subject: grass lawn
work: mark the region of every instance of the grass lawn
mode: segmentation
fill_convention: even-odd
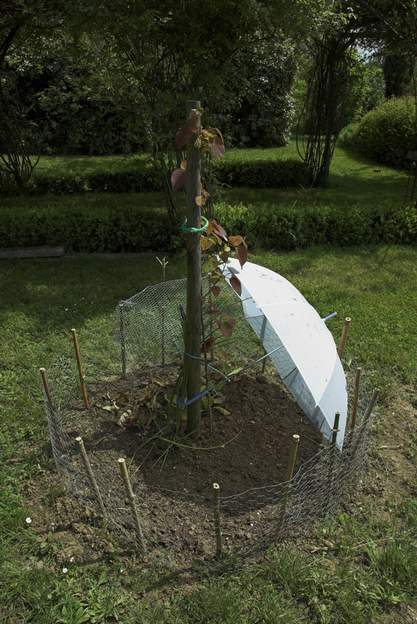
[[[280,206],[291,205],[310,207],[316,205],[340,206],[365,205],[379,206],[386,204],[401,205],[406,192],[408,175],[404,172],[370,162],[365,159],[342,148],[336,148],[331,173],[329,189],[253,189],[247,188],[223,189],[220,194],[220,199],[233,204],[241,203],[254,206],[273,205],[279,210]],[[138,205],[160,207],[165,205],[163,193],[154,193],[96,194],[95,193],[69,196],[11,197],[1,199],[1,206],[22,209],[50,206],[95,205]],[[88,174],[97,171],[121,171],[143,166],[144,156],[80,157],[42,157],[34,175],[52,174],[59,176]],[[286,148],[231,150],[226,153],[226,159],[234,160],[283,159],[297,156],[295,143],[291,142]],[[177,197],[180,203],[184,200],[181,193]]]
[[[285,254],[259,253],[250,258],[280,272],[297,285],[322,315],[337,310],[340,316],[329,325],[338,337],[344,315],[353,319],[345,360],[353,358],[363,365],[369,385],[379,385],[383,392],[382,419],[377,429],[377,444],[386,450],[374,450],[370,480],[355,506],[347,505],[337,518],[321,527],[306,543],[273,547],[266,556],[243,570],[214,575],[189,571],[176,572],[165,563],[160,570],[140,565],[133,556],[127,558],[117,551],[89,564],[68,563],[66,575],[56,563],[59,549],[34,508],[28,510],[24,497],[31,479],[38,480],[53,466],[46,450],[47,434],[39,387],[38,366],[48,366],[68,343],[70,328],[78,328],[88,361],[88,335],[108,330],[116,302],[159,280],[160,267],[153,257],[67,257],[53,260],[3,261],[0,265],[0,317],[2,337],[0,344],[0,404],[2,408],[0,491],[0,620],[6,623],[29,622],[37,624],[162,623],[289,623],[354,624],[406,622],[417,596],[415,581],[417,574],[417,482],[415,474],[417,451],[415,399],[411,391],[417,380],[415,357],[417,350],[417,249],[392,247],[333,250],[321,248]],[[172,257],[168,266],[168,279],[183,275],[184,258]],[[53,501],[56,493],[45,491],[45,499]],[[26,525],[25,517],[31,515],[33,525]]]

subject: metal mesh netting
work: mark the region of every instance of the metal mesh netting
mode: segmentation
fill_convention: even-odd
[[[53,453],[57,468],[75,499],[100,514],[96,493],[86,470],[76,437],[82,435],[85,439],[92,470],[103,500],[108,528],[127,544],[137,541],[134,515],[117,467],[117,461],[121,454],[125,456],[147,549],[166,547],[176,551],[175,539],[189,546],[192,556],[207,555],[207,535],[214,544],[213,517],[213,494],[209,487],[203,495],[188,491],[179,483],[177,488],[148,483],[142,468],[146,448],[120,447],[104,444],[106,418],[111,422],[112,415],[103,416],[103,423],[94,422],[94,417],[86,418],[80,396],[76,364],[69,353],[60,358],[49,371],[52,403],[45,397],[45,407]],[[330,444],[325,444],[307,461],[302,464],[290,482],[266,484],[232,495],[220,495],[220,522],[225,548],[231,552],[244,554],[263,548],[277,540],[302,534],[315,521],[336,511],[342,499],[357,487],[366,464],[374,414],[366,410],[370,398],[362,391],[358,411],[362,418],[354,431],[346,433],[342,452]],[[83,343],[83,352],[86,356],[86,380],[89,388],[110,388],[126,375],[130,385],[134,385],[138,371],[175,368],[183,355],[182,330],[180,306],[185,306],[186,280],[175,280],[149,287],[133,297],[120,303],[116,311],[117,339],[105,332],[99,331]],[[233,366],[261,368],[264,349],[244,318],[240,303],[228,287],[216,299],[215,304],[223,315],[233,315],[235,322],[233,338],[224,342],[228,352],[226,363],[209,363],[218,383],[225,383]],[[155,511],[166,518],[166,527],[155,526]],[[209,335],[213,321],[205,315],[205,330]],[[172,525],[181,527],[180,533],[172,533]]]

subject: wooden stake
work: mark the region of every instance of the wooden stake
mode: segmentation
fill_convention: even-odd
[[[334,447],[336,446],[337,436],[339,429],[340,413],[337,412],[335,415],[333,427],[332,432],[332,446]]]
[[[163,304],[161,307],[161,364],[163,368],[165,365],[165,308]],[[160,257],[156,257],[162,269],[162,282],[164,283],[166,280],[166,267],[168,262],[164,256],[161,261]]]
[[[79,373],[80,383],[84,405],[85,405],[86,409],[90,409],[90,405],[88,395],[87,388],[82,367],[80,350],[78,338],[77,333],[75,329],[71,329],[76,357],[78,371]]]
[[[201,367],[200,363],[201,349],[201,261],[200,234],[188,232],[186,236],[187,252],[187,295],[185,349],[184,364],[184,376],[187,386],[187,399],[191,400],[201,392]],[[201,196],[201,158],[200,149],[193,144],[188,150],[187,157],[187,176],[186,185],[187,207],[187,227],[201,227],[201,208],[196,201],[196,197]],[[187,406],[187,433],[192,433],[199,429],[201,418],[201,399],[197,399]],[[192,110],[200,109],[200,101],[188,101],[187,106],[187,118]],[[199,136],[201,129],[200,113],[198,113],[197,130],[195,137]]]
[[[79,436],[75,438],[80,448],[82,458],[83,462],[88,478],[93,489],[98,503],[102,514],[103,518],[106,518],[106,512],[104,504],[99,487],[96,480],[84,445],[83,438]]]
[[[379,389],[375,389],[372,396],[370,401],[365,411],[362,421],[361,425],[357,433],[354,446],[352,450],[350,461],[353,462],[355,456],[359,445],[360,440],[363,434],[364,429],[366,429],[373,410],[378,398],[379,394]]]
[[[222,556],[222,537],[220,521],[220,485],[217,483],[213,483],[213,503],[214,521],[216,544],[216,557],[219,558]]]
[[[267,321],[266,316],[264,316],[261,329],[260,341],[262,344],[263,347],[263,342],[265,335]],[[266,363],[267,358],[264,358],[262,361],[262,371],[263,375],[265,373]],[[265,351],[266,353],[266,349],[264,349]]]
[[[129,500],[130,505],[134,519],[136,533],[138,544],[143,555],[146,555],[146,551],[147,551],[143,533],[139,516],[135,501],[136,497],[133,491],[130,480],[126,464],[124,458],[119,458],[118,461],[120,473],[124,482],[127,496]]]
[[[339,429],[340,414],[337,412],[335,415],[332,433],[331,447],[329,451],[330,453],[330,459],[328,476],[327,495],[326,513],[329,513],[330,501],[332,500],[333,478],[336,449],[337,436]]]
[[[289,456],[287,474],[287,483],[284,496],[282,503],[281,508],[279,519],[279,529],[281,528],[284,520],[287,507],[292,477],[293,479],[297,457],[300,439],[300,437],[297,433],[292,436],[292,443]]]
[[[354,430],[356,424],[357,414],[359,395],[360,383],[362,371],[362,368],[358,367],[356,371],[354,393],[350,423],[350,431]]]
[[[121,354],[122,374],[123,378],[126,378],[126,368],[127,370],[126,362],[126,358],[125,335],[124,312],[123,303],[119,303],[118,307],[119,317],[119,328],[120,338],[121,350]]]
[[[48,403],[51,408],[52,406],[51,394],[50,391],[49,384],[45,368],[40,368],[39,370],[42,380],[44,392]]]
[[[338,354],[340,358],[341,358],[344,352],[345,347],[350,327],[351,319],[352,318],[346,317],[344,323],[344,325],[341,337],[338,348]]]

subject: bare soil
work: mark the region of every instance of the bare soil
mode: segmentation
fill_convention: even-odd
[[[320,449],[321,437],[277,378],[269,375],[245,375],[222,388],[222,400],[213,411],[212,420],[204,411],[199,435],[176,437],[164,432],[157,434],[170,417],[169,397],[175,377],[164,369],[154,369],[145,375],[100,382],[90,389],[93,408],[86,412],[78,402],[73,411],[74,417],[67,432],[72,440],[77,435],[82,435],[94,471],[97,476],[109,514],[116,519],[129,546],[134,545],[134,527],[117,464],[118,457],[126,457],[147,541],[153,549],[161,549],[182,561],[213,556],[215,548],[213,522],[213,482],[220,483],[222,497],[237,496],[221,506],[225,547],[232,550],[257,543],[270,529],[276,515],[268,486],[286,481],[289,449],[293,433],[300,435],[297,469]],[[87,535],[89,558],[94,540],[89,527],[94,521],[96,504],[89,491],[86,504],[59,500],[61,521],[67,510],[68,527],[85,542]],[[94,550],[109,550],[106,545],[100,544]],[[89,489],[84,478],[81,490]],[[75,446],[70,453],[76,454]]]

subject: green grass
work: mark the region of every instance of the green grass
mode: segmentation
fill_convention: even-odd
[[[251,624],[255,622],[275,623],[366,624],[370,622],[398,622],[402,620],[396,605],[416,600],[416,499],[408,492],[401,503],[394,502],[381,514],[380,495],[363,499],[352,516],[345,513],[325,525],[302,547],[288,545],[272,548],[267,556],[243,570],[206,575],[175,574],[166,564],[155,570],[137,563],[133,557],[124,562],[117,553],[107,560],[84,565],[71,564],[67,575],[54,571],[54,556],[47,537],[25,526],[25,489],[30,478],[39,480],[52,463],[43,450],[47,435],[41,402],[37,367],[50,364],[68,344],[70,328],[77,327],[88,362],[88,336],[108,332],[115,303],[159,279],[160,267],[152,257],[69,257],[51,260],[3,261],[0,265],[1,302],[0,385],[2,462],[0,468],[0,619],[6,623],[29,622],[36,624],[164,623]],[[344,315],[349,314],[353,320],[345,358],[355,357],[363,364],[369,383],[382,386],[386,402],[401,383],[416,383],[417,321],[417,250],[412,248],[386,247],[374,249],[329,250],[320,248],[286,254],[259,253],[251,259],[275,269],[295,283],[322,315],[337,309],[340,318],[329,325],[338,337]],[[172,257],[168,266],[168,279],[183,275],[184,258]],[[392,443],[396,444],[396,432],[392,431]],[[34,524],[42,521],[34,516]]]
[[[241,203],[255,207],[271,205],[277,210],[285,206],[311,207],[316,205],[331,206],[346,206],[347,211],[352,205],[366,206],[401,205],[405,195],[409,176],[403,172],[369,162],[365,159],[342,148],[336,148],[331,170],[329,187],[325,189],[252,189],[248,188],[222,189],[220,193],[220,199],[228,203],[235,204]],[[86,194],[72,196],[6,197],[1,199],[1,206],[19,209],[53,206],[59,207],[93,205],[97,206],[132,205],[140,205],[146,207],[163,207],[165,203],[163,193]],[[42,157],[35,175],[50,174],[61,176],[112,170],[117,171],[127,170],[143,164],[143,156],[124,157],[120,156],[107,157]],[[225,157],[232,160],[249,160],[286,158],[296,156],[295,143],[291,142],[286,148],[230,150]],[[181,206],[184,202],[183,194],[179,193],[176,198]]]

